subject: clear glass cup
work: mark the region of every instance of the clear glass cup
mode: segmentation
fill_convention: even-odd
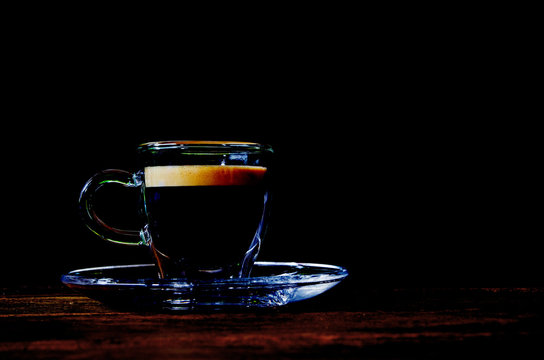
[[[101,171],[93,176],[82,189],[79,200],[80,212],[88,228],[102,239],[121,244],[145,246],[149,247],[161,278],[190,278],[199,279],[248,277],[258,254],[267,225],[269,209],[270,168],[273,151],[270,146],[255,143],[224,141],[161,141],[142,144],[138,148],[140,167],[135,173],[117,169]],[[145,217],[143,229],[123,230],[106,224],[95,211],[95,194],[99,188],[109,184],[119,184],[126,187],[138,189],[141,195],[141,212]]]

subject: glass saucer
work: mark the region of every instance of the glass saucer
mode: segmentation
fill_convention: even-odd
[[[63,275],[61,279],[64,284],[73,289],[113,307],[176,311],[236,308],[262,308],[280,306],[314,297],[330,289],[344,279],[348,274],[344,268],[332,265],[286,262],[256,262],[253,268],[251,277],[235,279],[196,280],[192,281],[185,279],[158,279],[155,264],[110,266],[75,270]]]

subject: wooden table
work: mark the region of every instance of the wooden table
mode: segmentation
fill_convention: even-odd
[[[430,289],[365,289],[353,295],[350,301],[342,302],[334,295],[269,310],[170,314],[135,313],[109,309],[98,302],[68,291],[36,294],[11,293],[0,296],[0,359],[20,358],[37,359],[228,359],[248,358],[271,359],[294,358],[451,358],[506,355],[516,358],[533,355],[544,343],[543,318],[544,288],[514,288]]]

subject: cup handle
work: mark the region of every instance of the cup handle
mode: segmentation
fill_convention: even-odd
[[[135,188],[142,186],[142,182],[138,173],[134,174],[123,170],[113,169],[104,170],[96,174],[89,179],[81,191],[79,199],[79,212],[86,226],[95,234],[105,240],[119,244],[128,245],[147,245],[145,230],[128,230],[120,229],[107,225],[96,213],[94,209],[94,196],[97,190],[106,184],[114,183],[123,185],[124,187]]]

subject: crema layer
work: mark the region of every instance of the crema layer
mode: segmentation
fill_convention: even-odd
[[[267,167],[256,166],[234,165],[171,165],[169,166],[153,166],[145,168],[145,187],[152,187],[196,186],[232,186],[257,185],[262,182]]]

